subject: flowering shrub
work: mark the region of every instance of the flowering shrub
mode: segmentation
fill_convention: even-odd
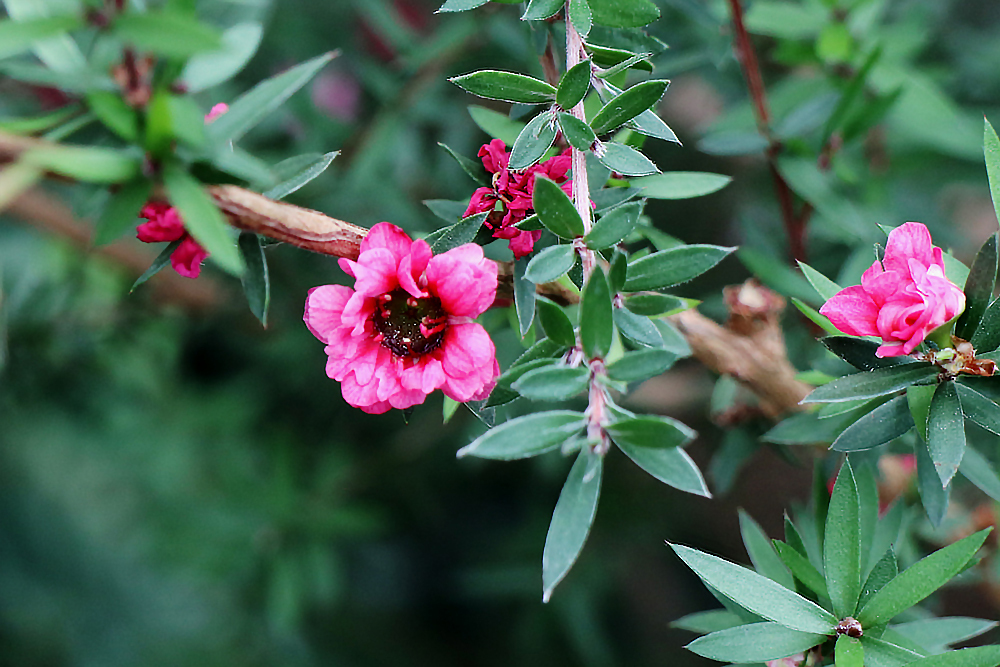
[[[170,262],[176,273],[189,278],[196,278],[200,275],[201,265],[209,254],[187,231],[176,209],[167,202],[148,202],[141,210],[139,216],[146,219],[146,223],[140,224],[137,228],[137,238],[146,243],[169,242],[175,244],[170,251]]]
[[[365,236],[357,262],[340,258],[340,267],[355,279],[355,290],[334,284],[311,289],[306,302],[304,321],[315,336],[326,345],[328,377],[340,381],[346,402],[369,413],[383,413],[392,408],[404,409],[422,403],[428,394],[439,388],[452,399],[462,402],[487,398],[495,377],[499,372],[493,343],[482,326],[471,320],[491,306],[497,289],[497,264],[484,258],[481,247],[469,243],[435,256],[424,240],[413,240],[399,228],[388,223],[379,223]]]
[[[846,288],[827,301],[820,310],[840,331],[857,336],[879,336],[884,343],[875,351],[878,357],[907,355],[913,352],[931,332],[956,318],[965,309],[965,294],[946,277],[941,248],[932,246],[930,232],[921,223],[909,222],[891,231],[883,259],[875,262],[863,275],[861,285]]]

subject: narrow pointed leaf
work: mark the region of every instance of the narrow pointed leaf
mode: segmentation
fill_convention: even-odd
[[[588,448],[584,448],[578,456],[570,472],[555,508],[546,539],[542,560],[543,578],[543,602],[549,600],[556,585],[563,579],[577,559],[590,531],[596,512],[601,486],[603,458],[592,453]]]
[[[223,32],[221,38],[223,44],[222,48],[216,51],[200,53],[188,60],[181,75],[181,79],[190,93],[198,92],[227,81],[243,69],[256,52],[262,37],[263,31],[261,24],[252,20],[234,25]]]
[[[705,634],[743,625],[741,619],[730,611],[722,609],[692,613],[670,623],[671,627],[701,634]]]
[[[632,343],[637,346],[657,348],[664,346],[663,334],[649,318],[637,315],[623,308],[615,307],[613,311],[613,320],[620,333]]]
[[[732,181],[732,177],[718,174],[703,172],[693,172],[671,171],[650,176],[646,176],[630,179],[630,185],[641,188],[643,197],[666,200],[676,200],[693,198],[707,195],[720,190],[726,186]]]
[[[962,570],[983,544],[991,529],[987,529],[978,532],[933,553],[919,561],[902,572],[871,598],[856,616],[863,627],[885,624],[902,611],[915,605],[934,592]]]
[[[460,220],[454,224],[438,230],[428,235],[425,239],[430,245],[434,254],[441,254],[450,250],[474,241],[489,214],[484,212],[469,216]]]
[[[832,493],[826,522],[824,544],[824,568],[828,592],[836,615],[841,618],[853,615],[861,589],[860,573],[861,561],[860,508],[855,478],[849,462],[845,462],[840,471]]]
[[[525,273],[528,261],[525,257],[514,261],[514,299],[519,328],[520,337],[526,336],[532,325],[535,314],[536,285],[525,277]]]
[[[593,14],[593,20],[595,24],[616,28],[639,28],[657,20],[660,15],[660,9],[650,0],[590,0],[590,4]]]
[[[513,170],[522,170],[534,165],[548,150],[554,142],[557,132],[554,116],[548,112],[542,112],[533,118],[518,135],[509,158],[509,168]]]
[[[916,384],[929,384],[938,374],[937,368],[929,364],[906,364],[846,376],[817,388],[804,399],[801,403],[837,402],[871,398],[890,394]]]
[[[635,314],[648,317],[658,317],[689,309],[699,302],[664,294],[649,293],[630,296],[625,299],[625,305],[627,309]]]
[[[527,8],[524,14],[522,15],[521,20],[540,20],[549,18],[559,12],[564,6],[564,0],[530,0]]]
[[[1000,501],[1000,480],[995,469],[989,460],[972,447],[967,447],[959,470],[967,479],[994,500]]]
[[[279,200],[295,192],[322,174],[339,154],[338,150],[321,155],[309,156],[304,160],[297,161],[295,165],[297,169],[289,176],[263,193],[265,197],[272,199]],[[280,162],[275,168],[276,173],[281,166]]]
[[[151,278],[166,266],[170,261],[170,257],[180,244],[181,240],[179,239],[166,245],[153,261],[151,265],[133,284],[129,291],[132,293],[137,288]]]
[[[665,448],[643,447],[636,447],[628,444],[616,443],[619,448],[637,465],[658,480],[676,489],[704,497],[712,497],[710,493],[701,472],[685,450],[678,447]]]
[[[576,260],[576,252],[571,244],[550,246],[541,251],[529,261],[525,275],[526,278],[536,284],[554,281],[572,269]]]
[[[865,634],[860,640],[865,652],[866,667],[902,667],[908,665],[921,658],[920,654],[886,641],[874,638],[869,634]]]
[[[686,282],[709,270],[732,252],[735,248],[710,245],[686,245],[656,252],[629,263],[625,289],[631,291],[662,289]]]
[[[255,233],[243,232],[239,237],[238,244],[246,269],[241,279],[251,312],[257,317],[263,327],[267,328],[267,320],[270,298],[270,282],[266,256],[259,237]]]
[[[581,296],[580,311],[580,338],[583,350],[588,359],[604,358],[610,350],[613,341],[614,331],[611,296],[603,269],[598,266],[588,279]]]
[[[917,486],[921,501],[927,515],[933,525],[939,526],[946,515],[950,497],[951,486],[942,488],[941,482],[925,441],[921,437],[914,448],[916,461],[917,475]]]
[[[646,349],[627,353],[607,367],[608,377],[613,380],[628,382],[644,380],[662,373],[669,369],[677,359],[677,355],[670,351],[659,349]]]
[[[957,321],[955,327],[955,335],[966,340],[970,340],[979,325],[983,315],[991,301],[996,283],[998,263],[998,234],[994,232],[979,250],[971,268],[964,289],[966,296],[966,308]]]
[[[891,626],[899,634],[937,653],[945,647],[974,638],[992,629],[997,626],[997,622],[982,619],[966,617],[944,617],[940,618],[929,618]]]
[[[487,3],[489,0],[446,0],[434,13],[455,12],[459,12],[474,9]]]
[[[456,161],[467,175],[480,186],[487,186],[488,182],[487,174],[481,162],[474,161],[456,152],[447,145],[439,141],[438,145],[448,152]]]
[[[543,225],[559,237],[567,239],[573,239],[584,234],[584,227],[583,222],[572,201],[560,187],[552,180],[536,174],[532,199],[534,209]]]
[[[589,371],[585,366],[571,367],[558,365],[535,369],[526,373],[511,385],[513,389],[526,398],[537,401],[563,401],[578,395],[586,390],[589,385]]]
[[[293,94],[304,86],[331,60],[336,56],[337,52],[329,52],[298,65],[259,83],[230,104],[229,110],[206,127],[206,132],[212,142],[221,146],[227,142],[236,141],[282,104]]]
[[[823,301],[827,301],[841,290],[840,286],[804,262],[798,261],[798,265],[803,274]]]
[[[859,370],[867,371],[910,363],[907,357],[890,357],[880,358],[874,355],[880,344],[869,340],[839,335],[835,335],[822,338],[821,342],[832,352]]]
[[[743,625],[715,632],[699,638],[684,647],[700,656],[719,661],[737,663],[758,663],[790,656],[807,650],[822,643],[828,638],[824,635],[793,630],[773,622],[762,622]]]
[[[468,445],[458,451],[457,457],[471,456],[499,460],[511,460],[531,457],[557,448],[567,439],[582,429],[585,424],[584,414],[578,412],[566,411],[548,411],[531,414],[513,419],[491,429]]]
[[[1000,140],[990,122],[984,116],[984,155],[990,190],[996,216],[1000,221]]]
[[[907,667],[996,667],[1000,662],[1000,646],[992,645],[961,649],[923,658],[907,663]]]
[[[956,388],[958,392],[965,417],[995,434],[1000,435],[1000,406],[973,388],[964,384],[957,384]]]
[[[12,19],[0,20],[0,58],[5,58],[28,50],[36,46],[39,41],[82,27],[83,23],[81,18],[74,16],[57,16],[18,20]]]
[[[931,401],[927,432],[929,452],[941,482],[942,487],[946,487],[957,472],[966,448],[966,442],[962,406],[954,382],[948,381],[939,384]]]
[[[569,0],[568,9],[568,16],[573,26],[582,37],[586,38],[590,31],[593,23],[592,18],[592,14],[589,5],[588,0]]]
[[[217,50],[222,47],[221,36],[215,29],[185,13],[169,11],[151,11],[143,13],[131,12],[115,18],[112,31],[116,37],[142,51],[150,51],[170,58],[186,58],[198,53]]]
[[[740,530],[744,545],[757,572],[781,584],[790,590],[794,590],[794,580],[791,573],[777,553],[772,543],[763,530],[744,510],[740,509],[739,514]]]
[[[593,118],[590,123],[596,134],[600,135],[614,130],[657,103],[661,99],[669,84],[668,80],[649,80],[637,84],[611,99]]]
[[[831,449],[844,452],[859,451],[877,447],[903,435],[913,427],[914,422],[905,396],[897,396],[857,420],[842,432],[832,444]]]
[[[683,446],[694,438],[696,434],[692,429],[672,418],[652,415],[644,415],[636,417],[623,419],[607,425],[606,430],[616,443],[636,447],[666,448]]]
[[[830,634],[838,621],[832,614],[779,584],[748,569],[726,560],[684,546],[670,544],[677,554],[702,580],[745,609],[791,629],[822,634]]]
[[[560,127],[568,143],[577,150],[586,151],[590,150],[593,146],[597,139],[596,135],[587,123],[566,112],[560,112],[558,115]]]
[[[562,307],[544,298],[536,298],[537,317],[547,337],[568,347],[576,344],[574,326]]]
[[[567,110],[571,109],[584,98],[590,88],[592,64],[589,58],[577,64],[562,75],[556,94],[556,102],[562,109]]]
[[[860,641],[845,634],[838,637],[835,646],[835,667],[864,667],[864,650]]]
[[[125,184],[116,192],[112,194],[111,198],[107,203],[97,224],[94,241],[95,245],[103,245],[118,239],[122,234],[135,230],[139,213],[147,201],[152,190],[152,183],[146,179],[142,178]]]
[[[630,234],[637,224],[643,207],[642,202],[634,202],[617,207],[598,220],[584,238],[588,248],[595,250],[600,250],[616,244]]]
[[[871,570],[861,590],[858,603],[858,607],[863,607],[869,599],[890,581],[898,575],[898,563],[893,549],[890,545],[880,559]]]
[[[1000,298],[993,301],[984,313],[979,325],[970,340],[977,353],[991,352],[1000,348]]]
[[[473,94],[485,98],[525,104],[539,104],[553,101],[557,89],[545,82],[532,77],[512,72],[492,70],[483,70],[448,79],[453,83]]]
[[[793,575],[807,587],[821,597],[829,597],[825,581],[822,575],[812,564],[807,557],[785,542],[775,540],[774,545],[781,560],[786,565]]]
[[[653,162],[640,152],[626,145],[611,141],[599,145],[599,150],[594,150],[600,162],[612,171],[627,176],[643,176],[660,172]]]
[[[206,193],[201,184],[179,166],[169,164],[164,170],[163,177],[170,203],[178,209],[186,229],[209,253],[211,258],[225,270],[235,275],[240,275],[244,268],[242,260],[221,213],[210,196]]]

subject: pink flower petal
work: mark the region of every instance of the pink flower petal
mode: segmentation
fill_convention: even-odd
[[[341,319],[344,306],[354,291],[347,287],[338,285],[326,285],[313,288],[309,291],[305,305],[304,319],[305,323],[314,336],[324,343],[328,343],[330,335],[334,330],[342,326]]]
[[[820,313],[828,317],[839,330],[850,335],[877,335],[876,320],[878,316],[878,309],[875,303],[861,286],[852,286],[840,291],[820,308]]]
[[[171,255],[170,259],[173,269],[179,274],[185,277],[192,278],[196,278],[200,275],[201,265],[208,255],[207,251],[189,235],[184,237],[181,242]]]

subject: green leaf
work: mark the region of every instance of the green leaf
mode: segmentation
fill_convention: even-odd
[[[928,618],[892,626],[897,633],[935,652],[948,646],[974,638],[988,631],[997,626],[997,622],[982,619],[966,617],[944,617],[940,618]]]
[[[138,119],[134,109],[127,105],[119,94],[102,91],[92,91],[87,94],[87,104],[90,109],[104,125],[128,142],[136,142],[138,138]]]
[[[446,151],[456,160],[466,174],[479,186],[487,186],[489,181],[487,174],[481,162],[474,161],[456,152],[444,143],[438,142],[438,146],[442,147]]]
[[[528,261],[525,257],[514,261],[514,300],[519,326],[519,333],[522,338],[526,336],[532,325],[535,312],[536,285],[525,277],[525,272]]]
[[[926,442],[920,437],[914,448],[917,467],[917,486],[921,501],[927,515],[933,525],[939,526],[946,515],[949,502],[951,487],[942,488],[941,482],[933,463]]]
[[[835,646],[835,667],[864,667],[864,651],[863,646],[860,641],[845,634],[841,634],[837,639]]]
[[[218,50],[224,46],[221,37],[215,29],[201,22],[191,15],[184,13],[168,11],[150,11],[145,13],[131,12],[117,17],[114,23],[112,32],[118,38],[142,51],[150,51],[169,58],[186,58],[199,53]]]
[[[177,208],[187,230],[205,249],[219,266],[233,275],[241,275],[244,268],[240,255],[229,233],[229,228],[217,206],[198,181],[176,164],[171,164],[166,166],[163,172],[163,179],[170,203]]]
[[[704,582],[747,610],[794,630],[824,634],[831,634],[838,621],[834,616],[824,609],[775,582],[754,572],[729,561],[684,546],[670,544],[677,554]]]
[[[195,93],[226,82],[242,70],[256,52],[261,40],[263,30],[261,24],[253,21],[236,24],[224,31],[221,36],[222,47],[216,51],[195,54],[185,65],[180,78],[184,83],[189,93]]]
[[[280,200],[298,190],[322,174],[340,153],[340,151],[334,151],[322,155],[318,154],[310,154],[294,157],[275,165],[274,171],[280,173],[291,172],[291,174],[262,194],[266,197],[276,200]]]
[[[587,538],[595,516],[600,493],[602,475],[603,457],[593,454],[589,448],[584,448],[578,456],[570,472],[556,505],[546,538],[542,559],[543,579],[543,603],[549,600],[556,585],[563,579],[577,559]]]
[[[469,105],[468,110],[470,116],[479,128],[492,137],[500,139],[508,146],[512,146],[525,124],[519,121],[513,120],[506,115],[478,105]]]
[[[663,96],[669,84],[668,80],[649,80],[637,84],[626,90],[612,99],[600,109],[589,123],[597,135],[605,134],[619,127],[657,103]]]
[[[160,271],[170,262],[170,258],[173,253],[181,243],[181,238],[170,243],[159,253],[150,266],[133,284],[129,291],[131,293],[135,291],[138,287],[147,281]]]
[[[530,0],[524,14],[522,15],[521,20],[540,20],[549,18],[563,9],[565,3],[564,0]]]
[[[896,557],[891,544],[876,563],[869,574],[865,583],[862,587],[857,606],[862,608],[868,600],[898,574],[898,566]]]
[[[774,546],[761,527],[741,508],[739,512],[740,531],[744,545],[756,571],[791,590],[795,589],[794,580],[791,573],[777,553]]]
[[[259,83],[230,104],[229,110],[206,127],[206,132],[215,145],[223,146],[227,142],[237,141],[264,118],[280,106],[293,94],[308,83],[326,64],[336,56],[337,52],[329,52],[298,65]]]
[[[259,237],[255,233],[243,232],[239,235],[238,243],[239,249],[247,269],[241,278],[243,288],[251,311],[261,323],[263,327],[267,328],[267,320],[270,298],[270,284],[266,256]]]
[[[613,209],[598,220],[584,238],[588,248],[595,250],[600,250],[615,245],[621,241],[633,231],[637,224],[644,205],[640,202],[632,202]]]
[[[826,337],[820,340],[829,350],[859,370],[868,371],[911,363],[907,357],[889,357],[881,358],[874,355],[880,343],[864,339],[838,335]]]
[[[486,4],[489,0],[446,0],[434,13],[453,12],[457,12],[471,10]]]
[[[485,98],[525,104],[540,104],[554,101],[556,89],[548,83],[532,77],[512,72],[492,70],[481,70],[465,75],[451,78],[448,80],[472,94]]]
[[[743,625],[742,621],[736,614],[724,609],[691,613],[670,623],[670,627],[689,631],[701,634],[705,634]]]
[[[556,94],[556,102],[563,110],[570,110],[583,100],[590,88],[592,66],[592,62],[588,59],[579,63],[564,73],[560,80]]]
[[[1000,347],[1000,298],[993,301],[984,313],[979,326],[969,341],[978,353],[991,352]]]
[[[676,489],[708,498],[711,496],[700,470],[684,449],[677,447],[668,448],[636,447],[628,444],[616,443],[619,448],[637,465],[658,480]]]
[[[624,302],[627,309],[634,314],[649,317],[657,317],[672,314],[686,310],[697,305],[697,301],[664,294],[652,293],[638,294],[627,297]]]
[[[919,561],[902,572],[873,596],[859,613],[857,618],[863,627],[875,626],[885,624],[901,612],[915,605],[941,587],[962,570],[983,544],[991,529],[987,529],[978,532],[933,553]]]
[[[635,68],[650,72],[654,70],[649,58],[653,53],[636,54],[631,51],[593,44],[585,43],[585,50],[592,55],[593,61],[597,66],[605,69],[597,74],[602,78],[607,79],[629,68]],[[630,64],[620,67],[624,63]]]
[[[673,130],[650,108],[626,123],[626,127],[636,132],[649,136],[680,144],[679,140]],[[605,81],[604,90],[612,95],[620,95],[622,91]],[[604,94],[600,96],[606,103],[608,95]]]
[[[493,428],[457,452],[458,457],[470,456],[498,460],[512,460],[532,457],[557,448],[567,439],[581,430],[585,425],[585,418],[582,413],[569,411],[546,411],[527,415],[513,419]]]
[[[1000,221],[1000,139],[991,124],[984,116],[984,155],[990,190],[996,217]]]
[[[831,280],[802,261],[797,261],[798,265],[803,274],[823,301],[827,301],[843,289],[836,283]]]
[[[709,245],[687,245],[656,252],[629,263],[625,289],[629,291],[637,291],[667,288],[691,280],[712,268],[736,248]]]
[[[540,284],[553,281],[565,274],[574,266],[576,259],[576,252],[572,245],[556,245],[546,248],[533,257],[528,264],[525,277],[536,284]]]
[[[737,663],[758,663],[790,656],[809,649],[822,643],[827,639],[826,635],[796,631],[774,622],[763,622],[743,625],[710,633],[688,644],[685,648],[701,656],[718,661]]]
[[[905,396],[898,396],[881,405],[859,419],[845,429],[832,444],[831,449],[843,452],[851,452],[874,448],[903,435],[913,427],[914,422]]]
[[[779,557],[792,574],[807,587],[821,597],[829,597],[824,578],[808,559],[805,555],[786,543],[778,540],[773,541]]]
[[[578,150],[587,151],[592,148],[597,139],[593,131],[587,123],[566,112],[561,112],[558,114],[559,124],[564,136],[569,144]]]
[[[971,339],[991,301],[996,283],[998,263],[998,233],[993,233],[982,246],[978,252],[971,269],[964,288],[966,296],[966,306],[965,310],[958,319],[955,326],[955,335],[966,340]]]
[[[21,53],[30,49],[40,41],[46,38],[59,35],[67,31],[75,30],[84,26],[81,18],[74,16],[58,16],[29,19],[20,21],[13,19],[0,20],[0,58],[4,58]]]
[[[745,23],[747,30],[753,33],[788,39],[806,39],[816,37],[828,21],[828,11],[819,5],[803,5],[785,0],[757,0],[745,14]]]
[[[621,419],[608,425],[605,429],[615,442],[620,446],[661,448],[680,447],[691,441],[697,435],[694,431],[682,423],[672,418],[652,415],[634,417]]]
[[[866,664],[870,667],[900,667],[907,665],[920,658],[920,654],[886,641],[877,639],[869,634],[861,636],[861,643],[864,648]]]
[[[607,373],[609,378],[616,381],[631,382],[644,380],[663,373],[671,367],[678,357],[675,353],[661,349],[645,349],[627,353],[617,360],[607,366]]]
[[[573,324],[562,308],[544,297],[536,298],[536,305],[538,318],[547,337],[567,347],[571,347],[577,343]]]
[[[650,176],[630,179],[630,185],[643,188],[641,196],[655,199],[674,200],[694,198],[714,193],[729,184],[732,180],[731,176],[702,172],[688,172],[672,171]]]
[[[988,459],[971,447],[967,447],[959,470],[968,480],[993,499],[1000,501],[1000,480],[995,469]]]
[[[555,117],[549,111],[544,111],[532,119],[520,132],[515,142],[509,158],[509,168],[513,170],[523,170],[535,164],[546,152],[551,147],[557,133]]]
[[[604,69],[600,69],[594,74],[601,79],[607,79],[613,77],[630,68],[635,67],[648,71],[652,71],[651,63],[648,60],[652,53],[648,52],[632,54],[626,51],[622,53],[630,54],[626,58]]]
[[[614,172],[627,176],[641,176],[660,172],[655,164],[640,152],[628,146],[613,141],[599,144],[594,152],[600,162]]]
[[[67,105],[54,111],[30,117],[0,120],[0,131],[20,135],[33,135],[53,128],[65,122],[80,112],[80,108],[75,105]]]
[[[555,182],[538,173],[535,178],[532,200],[532,205],[542,224],[559,237],[571,240],[584,234],[584,226],[580,216],[569,197]]]
[[[473,242],[489,213],[480,213],[463,218],[458,222],[435,232],[426,238],[434,254],[441,254],[457,247]]]
[[[93,146],[79,146],[53,145],[30,150],[22,156],[22,162],[81,182],[109,184],[132,180],[141,174],[139,160],[130,153],[113,149]]]
[[[585,391],[589,384],[589,370],[584,366],[573,367],[561,366],[538,368],[527,372],[511,385],[513,389],[526,398],[538,401],[560,401],[569,399]]]
[[[182,95],[168,94],[166,98],[169,109],[172,126],[172,134],[178,141],[196,149],[200,149],[204,146],[206,137],[203,111],[190,95]]]
[[[801,403],[837,402],[877,397],[890,394],[915,384],[928,384],[939,375],[937,369],[934,365],[919,363],[921,364],[906,364],[849,375],[817,388],[804,399]]]
[[[118,239],[125,232],[135,228],[140,211],[149,198],[152,191],[152,183],[143,177],[125,184],[117,192],[113,193],[106,205],[97,223],[94,241],[95,245],[103,245]]]
[[[569,0],[568,15],[570,21],[581,37],[586,38],[590,31],[593,23],[592,18],[592,13],[587,0]]]
[[[17,198],[43,178],[43,171],[38,167],[19,161],[5,166],[0,172],[0,213]]]
[[[584,286],[581,296],[579,321],[580,327],[580,339],[584,353],[588,359],[604,358],[610,351],[614,336],[611,296],[603,269],[597,266]]]
[[[907,663],[907,667],[996,667],[1000,662],[1000,646],[985,646],[966,648],[926,657]]]
[[[617,295],[622,290],[626,278],[627,268],[627,255],[619,248],[614,248],[610,262],[608,276],[609,288],[612,294]]]
[[[942,487],[946,487],[957,472],[966,448],[963,409],[954,382],[947,381],[939,383],[931,403],[928,421],[927,436],[928,448],[935,468],[940,478]]]
[[[825,527],[823,551],[825,579],[835,614],[841,619],[854,614],[861,588],[861,557],[860,508],[856,483],[849,461],[842,466],[832,493]]]
[[[660,11],[656,5],[649,0],[590,0],[594,24],[616,28],[639,28],[655,21],[660,17]]]
[[[613,321],[623,336],[637,345],[648,347],[659,348],[664,345],[662,334],[655,324],[648,318],[634,314],[625,309],[616,307],[613,311]]]

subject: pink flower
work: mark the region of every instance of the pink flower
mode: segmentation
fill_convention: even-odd
[[[154,201],[146,204],[140,212],[140,217],[147,219],[146,223],[140,224],[137,228],[137,236],[141,241],[149,243],[181,241],[170,257],[171,265],[178,274],[190,278],[195,278],[199,276],[202,263],[209,254],[187,231],[177,210],[166,202]]]
[[[805,659],[805,653],[799,653],[794,655],[783,658],[768,661],[764,662],[767,667],[798,667],[804,663]]]
[[[355,279],[354,289],[333,284],[312,288],[306,302],[304,320],[311,332],[326,345],[328,377],[340,382],[345,401],[373,415],[395,408],[403,409],[422,403],[427,395],[438,388],[455,401],[483,400],[491,391],[499,371],[493,343],[484,328],[472,320],[493,304],[497,286],[497,265],[484,257],[481,246],[469,243],[434,257],[426,241],[413,240],[397,226],[385,222],[375,225],[362,242],[358,260],[339,259],[341,268]]]
[[[492,174],[492,187],[481,187],[474,192],[464,216],[485,212],[490,212],[485,224],[494,231],[494,238],[508,239],[510,248],[516,259],[531,253],[535,242],[541,237],[541,231],[523,231],[514,226],[533,213],[532,198],[535,175],[541,173],[561,185],[562,189],[569,195],[572,181],[567,179],[567,174],[571,167],[570,149],[541,163],[534,165],[523,171],[512,171],[508,169],[510,154],[501,140],[495,139],[488,144],[483,145],[478,153],[487,171]],[[497,202],[502,203],[502,211],[495,210]]]
[[[207,125],[229,110],[227,103],[216,103],[206,115],[204,120]]]
[[[922,223],[908,222],[890,232],[882,263],[877,261],[863,274],[861,285],[846,288],[827,301],[820,310],[840,330],[851,335],[880,337],[883,342],[875,354],[880,357],[907,355],[913,352],[931,332],[958,316],[965,308],[965,294],[946,277],[941,249],[933,246],[929,231]]]

